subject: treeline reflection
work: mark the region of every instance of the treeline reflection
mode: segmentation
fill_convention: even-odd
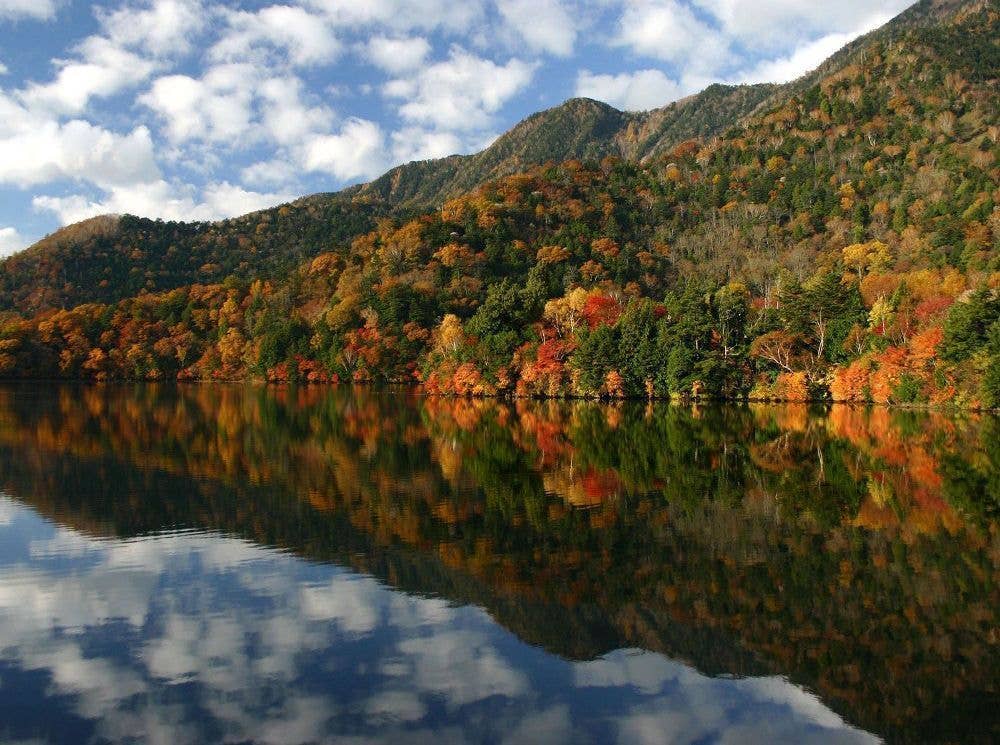
[[[368,572],[401,589],[479,604],[525,640],[571,658],[588,659],[622,647],[641,647],[685,659],[709,674],[779,673],[810,687],[855,724],[893,739],[981,740],[983,733],[1000,733],[998,702],[1000,575],[1000,424],[994,419],[875,409],[783,407],[690,407],[421,399],[410,393],[341,389],[142,385],[91,387],[0,387],[0,487],[43,514],[92,534],[124,537],[182,527],[217,530]]]

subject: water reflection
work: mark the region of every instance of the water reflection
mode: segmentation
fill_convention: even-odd
[[[480,610],[393,591],[373,579],[327,565],[314,564],[237,539],[203,533],[177,533],[129,541],[97,540],[42,520],[31,510],[4,497],[0,502],[3,582],[0,586],[0,688],[4,739],[125,741],[134,738],[165,744],[217,740],[287,743],[323,741],[336,734],[358,740],[461,742],[584,742],[596,739],[660,742],[667,731],[676,741],[693,742],[708,736],[745,743],[746,738],[860,742],[872,739],[850,728],[815,699],[778,678],[731,681],[708,678],[679,663],[649,652],[621,651],[591,662],[569,663],[518,642]]]
[[[0,740],[122,741],[146,732],[149,739],[308,742],[338,737],[383,740],[599,742],[872,740],[858,727],[895,740],[988,741],[997,731],[1000,448],[995,421],[837,409],[825,416],[802,409],[691,409],[452,401],[344,390],[142,386],[45,390],[26,386],[0,388],[0,553]]]

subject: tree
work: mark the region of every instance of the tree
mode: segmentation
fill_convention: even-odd
[[[940,353],[945,359],[958,362],[970,357],[986,344],[991,329],[1000,319],[1000,298],[995,297],[991,291],[984,288],[977,291],[964,302],[960,301],[953,305],[944,324],[944,337]]]
[[[853,244],[844,248],[842,252],[845,266],[857,272],[859,283],[866,274],[882,270],[889,266],[892,260],[888,246],[880,241],[874,240],[869,242]]]
[[[590,295],[585,289],[577,287],[560,298],[549,300],[544,306],[543,318],[554,326],[561,336],[573,336],[583,320],[583,310]]]
[[[1000,409],[1000,355],[993,355],[988,362],[981,386],[980,393],[983,406],[990,409]]]
[[[795,372],[801,358],[801,336],[782,330],[777,330],[756,338],[751,345],[750,352],[751,356],[772,364],[781,370],[789,373]]]
[[[446,314],[434,335],[434,350],[448,357],[456,356],[465,343],[465,336],[461,320],[455,314]]]

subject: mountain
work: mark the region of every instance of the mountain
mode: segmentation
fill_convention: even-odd
[[[163,291],[195,282],[210,283],[232,277],[240,280],[281,275],[308,258],[367,231],[379,217],[431,209],[490,181],[545,163],[575,160],[598,161],[608,156],[645,163],[670,153],[677,145],[692,140],[705,142],[815,86],[818,81],[835,74],[872,43],[889,43],[915,29],[944,29],[957,14],[970,13],[991,3],[956,0],[922,0],[882,28],[849,44],[809,75],[786,85],[711,86],[701,93],[649,112],[622,112],[597,101],[579,98],[527,118],[479,154],[410,163],[396,168],[372,182],[331,194],[317,194],[274,209],[217,223],[188,224],[106,216],[64,228],[0,264],[0,309],[32,313],[52,307],[67,308],[86,302],[111,302],[142,292]],[[990,61],[971,54],[964,67],[991,69]],[[962,39],[959,48],[968,47],[969,39]]]
[[[642,161],[690,139],[710,139],[747,115],[779,87],[772,85],[740,86],[713,85],[701,93],[653,111],[638,113],[623,112],[601,102],[582,98],[572,99],[559,106],[530,116],[480,153],[412,163],[397,167],[373,182],[348,190],[352,196],[416,208],[428,208],[465,193],[486,182],[522,171],[534,165],[578,159],[597,160],[609,156]]]
[[[718,87],[659,112],[630,116],[594,102],[577,100],[528,120],[481,155],[403,168],[385,182],[338,195],[321,195],[223,223],[188,225],[126,217],[78,226],[6,262],[0,271],[0,306],[18,311],[0,323],[0,373],[18,376],[125,378],[417,381],[438,393],[662,397],[680,395],[1000,406],[1000,97],[1000,3],[925,0],[894,22],[840,52],[816,72],[781,89]],[[541,156],[554,144],[583,158],[546,162],[453,195],[449,185]],[[690,138],[699,127],[717,130],[719,112],[741,112],[754,105],[754,112],[715,137]]]
[[[385,210],[375,205],[355,204],[337,195],[319,194],[268,210],[214,223],[185,223],[147,219],[129,215],[97,217],[63,228],[0,264],[0,309],[30,314],[51,308],[68,308],[86,302],[112,302],[144,292],[162,291],[194,283],[212,284],[228,278],[245,281],[260,276],[281,276],[332,246],[349,242],[354,236],[368,232]]]
[[[51,307],[69,308],[84,302],[110,302],[145,291],[165,290],[195,282],[212,283],[231,277],[245,279],[282,275],[301,262],[370,229],[380,215],[433,208],[492,179],[507,176],[534,165],[577,159],[601,160],[605,155],[640,161],[693,137],[712,138],[726,123],[740,119],[776,88],[768,85],[734,87],[715,85],[698,95],[645,114],[629,114],[590,99],[574,99],[554,109],[531,116],[479,154],[412,163],[398,167],[373,182],[334,194],[317,194],[283,206],[216,223],[182,223],[104,215],[62,229],[0,264],[0,309],[32,313]]]
[[[854,54],[874,42],[890,41],[914,29],[937,26],[957,14],[985,4],[963,0],[933,0],[917,3],[888,24],[852,42],[812,72],[791,83],[734,86],[715,84],[698,94],[647,112],[623,112],[591,99],[571,99],[560,106],[531,115],[478,154],[409,163],[395,168],[375,181],[347,190],[352,195],[415,208],[431,208],[491,180],[516,173],[534,165],[578,159],[595,159],[611,156],[643,162],[669,151],[689,139],[708,140],[741,123],[747,117],[778,104],[816,84],[821,79],[847,64]]]

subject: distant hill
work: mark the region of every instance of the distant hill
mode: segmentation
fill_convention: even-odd
[[[63,228],[0,264],[0,310],[15,310],[28,314],[49,308],[68,308],[86,302],[112,302],[144,292],[162,291],[194,283],[210,284],[230,277],[242,281],[259,276],[279,276],[297,267],[300,263],[337,245],[349,245],[351,238],[370,230],[376,217],[386,211],[377,205],[355,204],[340,196],[319,194],[267,210],[220,222],[188,223],[146,219],[129,215],[97,217]]]
[[[599,161],[607,155],[643,164],[669,153],[685,141],[707,142],[798,95],[845,67],[869,45],[901,38],[914,29],[942,30],[956,17],[996,6],[995,0],[922,0],[882,28],[856,40],[802,79],[783,85],[711,86],[701,93],[649,112],[624,112],[590,99],[573,99],[560,106],[530,116],[480,153],[412,163],[395,168],[372,182],[332,194],[318,194],[248,216],[210,224],[163,222],[130,217],[100,218],[64,228],[0,264],[0,309],[32,313],[49,307],[68,308],[83,302],[110,302],[142,292],[162,291],[192,283],[279,276],[308,258],[339,245],[343,249],[354,236],[367,232],[378,217],[430,210],[487,182],[543,164],[572,160]],[[992,70],[991,64],[963,38],[951,46],[969,49],[969,58],[956,57],[950,61],[975,76],[977,69]]]
[[[484,182],[522,171],[534,165],[578,159],[596,161],[608,156],[641,162],[690,139],[710,139],[742,119],[780,87],[772,85],[740,86],[713,85],[701,93],[653,111],[638,113],[623,112],[601,102],[582,98],[572,99],[559,106],[530,116],[480,153],[412,163],[397,167],[373,182],[348,190],[352,196],[416,208],[426,208],[467,192]]]
[[[815,85],[817,81],[843,67],[857,51],[874,42],[890,40],[916,28],[937,26],[961,11],[969,12],[988,3],[963,0],[926,0],[911,7],[887,25],[855,40],[807,75],[790,83],[735,86],[716,84],[695,95],[647,112],[623,112],[591,99],[571,99],[560,106],[534,114],[515,126],[484,151],[471,155],[416,162],[399,166],[372,182],[347,190],[350,195],[377,199],[389,204],[421,208],[432,207],[488,181],[521,171],[533,165],[577,159],[601,159],[607,155],[642,162],[669,151],[689,139],[708,140],[724,133],[755,113],[768,109]]]

